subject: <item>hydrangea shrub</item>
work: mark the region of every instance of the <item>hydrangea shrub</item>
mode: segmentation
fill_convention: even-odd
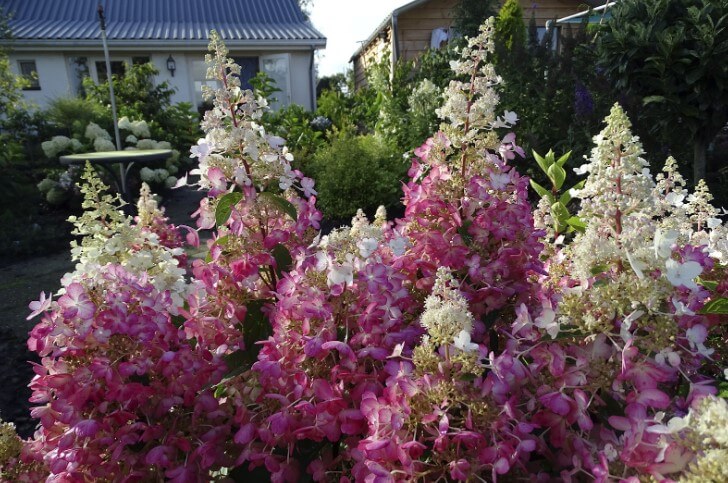
[[[314,181],[291,167],[292,157],[280,138],[268,135],[259,123],[266,102],[239,88],[238,68],[214,33],[208,71],[223,87],[206,91],[214,106],[202,122],[206,135],[191,151],[199,162],[200,187],[208,192],[196,215],[198,228],[213,229],[206,259],[188,262],[181,252],[183,233],[195,244],[195,230],[170,226],[146,193],[134,222],[118,213],[95,180],[86,188],[89,211],[76,223],[83,240],[73,251],[81,265],[67,277],[57,300],[43,296],[30,307],[43,318],[31,333],[28,346],[43,357],[31,384],[39,428],[34,438],[21,443],[7,425],[0,428],[3,477],[28,481],[195,481],[266,478],[276,481],[526,480],[531,481],[723,481],[726,475],[728,405],[719,393],[725,362],[728,233],[702,185],[690,194],[671,159],[656,178],[649,173],[624,111],[615,105],[587,163],[577,170],[588,178],[569,194],[581,202],[568,232],[554,232],[553,207],[543,201],[534,213],[528,201],[528,181],[508,164],[523,153],[509,129],[518,121],[514,113],[497,111],[499,78],[487,60],[492,50],[492,22],[487,22],[453,65],[455,77],[444,94],[441,129],[415,151],[404,192],[405,216],[391,222],[382,208],[370,221],[360,211],[350,225],[321,236]]]

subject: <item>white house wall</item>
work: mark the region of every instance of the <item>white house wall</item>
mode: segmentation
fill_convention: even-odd
[[[15,74],[19,74],[19,68],[18,61],[31,60],[35,62],[40,88],[40,90],[24,90],[23,93],[26,99],[39,108],[45,108],[51,100],[60,97],[65,97],[72,95],[71,90],[71,86],[66,65],[66,57],[61,53],[38,53],[21,52],[9,55],[11,68]]]
[[[70,77],[75,75],[70,66],[70,58],[75,57],[86,57],[90,76],[97,81],[96,62],[105,60],[102,52],[85,52],[81,51],[65,52],[38,53],[30,50],[23,50],[11,54],[11,65],[15,73],[19,72],[18,60],[35,60],[41,89],[23,91],[24,97],[42,109],[48,106],[49,102],[56,98],[76,95],[73,88],[74,80]],[[133,56],[148,56],[159,72],[156,81],[161,82],[165,81],[176,90],[172,97],[172,103],[185,102],[195,104],[195,92],[192,77],[192,62],[204,60],[205,52],[164,51],[151,53],[147,50],[137,51],[112,51],[110,56],[112,61],[118,60],[130,63]],[[288,54],[290,77],[289,87],[290,91],[281,97],[293,103],[301,105],[310,110],[314,107],[312,104],[311,51],[293,51]],[[275,55],[275,52],[233,51],[230,56],[252,56]],[[170,53],[175,61],[176,67],[173,77],[167,68],[167,60]]]

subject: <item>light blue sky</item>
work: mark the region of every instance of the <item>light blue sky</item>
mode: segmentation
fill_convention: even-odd
[[[321,51],[318,56],[318,71],[320,77],[344,71],[351,65],[347,62],[359,46],[361,41],[365,40],[384,19],[395,9],[410,2],[412,0],[313,0],[311,11],[311,20],[314,26],[327,37],[327,45],[325,50]]]

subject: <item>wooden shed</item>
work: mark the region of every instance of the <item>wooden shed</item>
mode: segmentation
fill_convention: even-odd
[[[388,52],[393,66],[399,59],[412,60],[429,48],[436,48],[456,34],[453,29],[453,12],[460,0],[416,0],[392,11],[366,40],[350,59],[353,64],[355,83],[357,89],[366,85],[366,71],[372,64],[380,62]],[[532,15],[535,17],[537,29],[544,30],[547,22],[568,16],[603,3],[599,0],[541,0],[537,4],[530,0],[519,0],[524,12],[524,20],[529,21]]]

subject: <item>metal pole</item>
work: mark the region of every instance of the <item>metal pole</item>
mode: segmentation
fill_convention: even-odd
[[[109,84],[110,98],[116,145],[118,151],[122,150],[117,114],[113,83],[110,57],[107,43],[106,28],[103,6],[99,2],[98,7],[98,13],[105,59],[108,84]],[[126,196],[126,178],[124,170],[124,163],[120,163],[120,177],[122,196]]]

